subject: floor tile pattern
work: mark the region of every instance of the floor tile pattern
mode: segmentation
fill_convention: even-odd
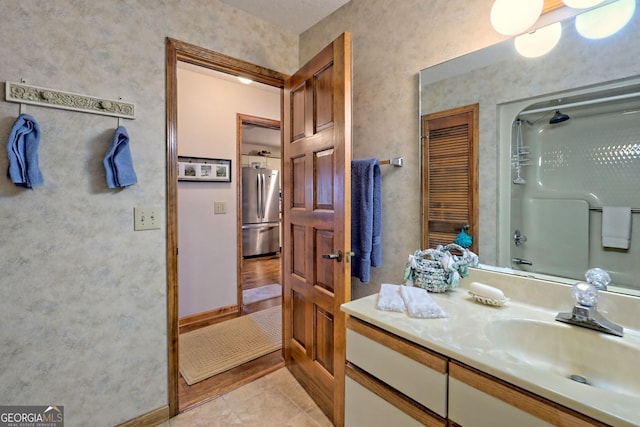
[[[158,427],[230,427],[234,426],[251,427],[331,427],[332,424],[285,367],[235,390],[180,414]]]

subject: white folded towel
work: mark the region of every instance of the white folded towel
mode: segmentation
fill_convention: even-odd
[[[604,247],[625,249],[629,249],[631,236],[631,207],[614,207],[606,206],[602,208],[602,244]]]
[[[421,318],[435,318],[448,317],[447,313],[443,311],[441,307],[428,295],[427,291],[421,288],[405,286],[400,286],[400,293],[407,309],[410,317]]]
[[[404,312],[406,309],[404,301],[400,293],[400,285],[388,284],[383,283],[381,286],[380,291],[378,296],[377,307],[380,310],[385,311]]]

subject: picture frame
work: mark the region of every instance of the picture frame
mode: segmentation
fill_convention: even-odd
[[[183,181],[227,182],[231,182],[232,176],[232,163],[230,159],[203,158],[199,157],[181,157],[178,157],[178,180]]]

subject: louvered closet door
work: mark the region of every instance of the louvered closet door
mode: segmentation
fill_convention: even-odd
[[[468,233],[473,236],[473,244],[471,250],[477,253],[478,241],[478,176],[477,172],[478,112],[478,104],[422,116],[422,249],[431,248],[441,244],[445,245],[452,242],[463,227],[469,225]]]

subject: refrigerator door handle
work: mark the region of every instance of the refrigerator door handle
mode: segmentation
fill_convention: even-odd
[[[257,207],[256,205],[257,211],[257,217],[261,219],[261,209],[262,211],[261,202],[261,185],[260,174],[256,174],[256,176],[257,182],[256,180],[257,188],[257,195],[256,193],[257,201]]]
[[[263,172],[261,175],[260,173],[261,181],[261,194],[260,192],[261,200],[261,212],[260,216],[262,220],[264,220],[265,214],[266,208],[265,210],[266,198],[266,184],[265,175]]]

